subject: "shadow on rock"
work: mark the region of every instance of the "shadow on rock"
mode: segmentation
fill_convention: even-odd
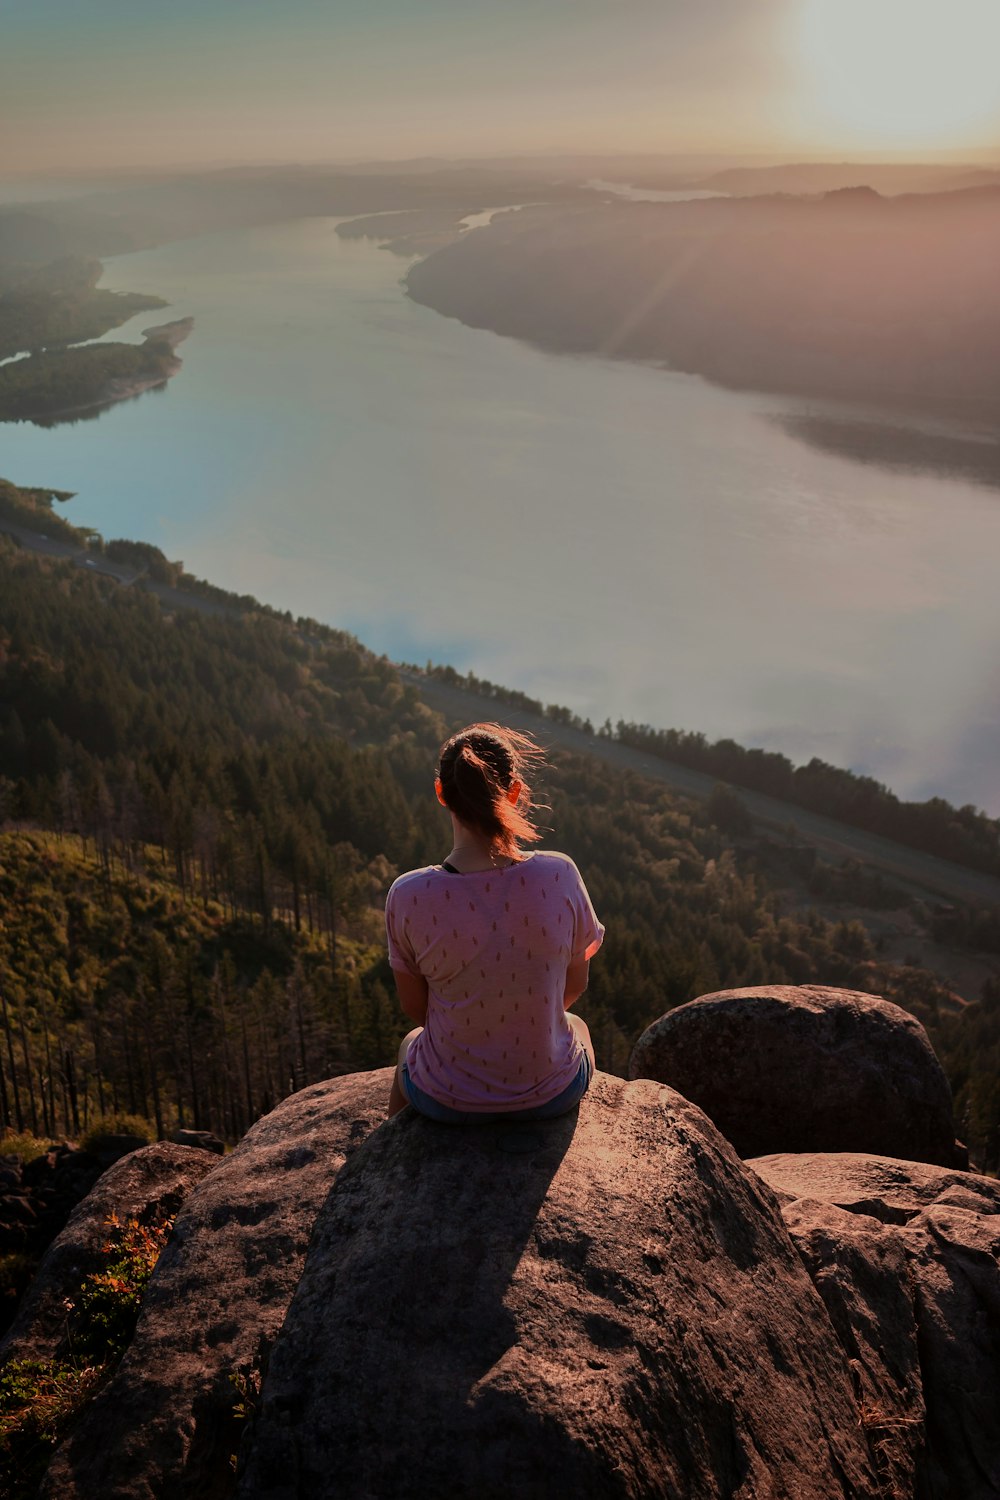
[[[844,1358],[767,1189],[745,1169],[702,1113],[677,1095],[645,1080],[630,1084],[598,1074],[578,1113],[530,1129],[536,1148],[510,1152],[510,1132],[493,1126],[447,1128],[406,1113],[373,1134],[346,1163],[318,1218],[303,1273],[270,1360],[256,1417],[241,1450],[240,1500],[389,1496],[401,1500],[445,1494],[452,1500],[547,1500],[556,1492],[600,1500],[641,1495],[703,1497],[764,1495],[809,1500],[876,1495]]]

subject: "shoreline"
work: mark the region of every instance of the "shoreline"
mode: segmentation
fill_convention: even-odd
[[[177,359],[172,362],[173,367],[161,375],[116,383],[121,387],[91,402],[64,408],[43,415],[27,416],[20,419],[44,426],[55,425],[66,418],[99,412],[151,390],[164,387],[182,367],[183,361]]]
[[[173,350],[190,335],[194,328],[194,318],[190,316],[142,330],[143,339],[145,343],[166,343]]]
[[[475,331],[486,332],[561,358],[593,359],[603,363],[628,365],[704,381],[717,389],[743,395],[778,398],[796,403],[797,411],[789,415],[792,421],[814,419],[905,430],[924,437],[1000,449],[1000,406],[993,404],[956,411],[930,401],[925,403],[871,393],[862,397],[834,388],[804,390],[776,380],[751,382],[723,376],[709,369],[672,364],[662,356],[643,357],[549,339],[504,327],[499,320],[488,321],[463,315],[411,290],[408,274],[401,282],[402,293],[414,303]]]
[[[193,316],[142,330],[143,344],[136,347],[152,349],[157,343],[168,344],[172,352],[168,367],[161,374],[116,381],[113,377],[110,384],[114,389],[98,400],[71,408],[65,408],[50,414],[53,418],[60,419],[65,416],[103,409],[142,394],[146,391],[164,386],[179,372],[184,362],[173,353],[178,345],[190,335],[194,327]]]

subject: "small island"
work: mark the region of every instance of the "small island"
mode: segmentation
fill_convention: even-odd
[[[97,343],[43,352],[0,366],[0,421],[29,421],[47,427],[93,415],[118,402],[165,384],[183,366],[175,347],[192,332],[193,318],[186,318],[144,330],[143,344]]]
[[[94,415],[107,406],[164,383],[182,367],[174,348],[192,329],[190,318],[145,330],[143,344],[95,342],[140,312],[168,306],[163,298],[142,293],[116,292],[97,286],[103,271],[101,261],[72,254],[38,264],[21,262],[0,264],[0,362],[0,417],[0,421],[31,421],[43,426]]]

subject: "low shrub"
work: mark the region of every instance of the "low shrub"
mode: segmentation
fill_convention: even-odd
[[[30,1132],[17,1132],[6,1130],[0,1136],[0,1156],[11,1155],[18,1157],[23,1165],[43,1155],[57,1143],[46,1137],[35,1136]]]
[[[82,1139],[81,1144],[85,1150],[93,1150],[98,1148],[102,1139],[108,1136],[123,1135],[139,1137],[149,1144],[154,1138],[156,1129],[147,1118],[136,1115],[118,1112],[98,1117]]]
[[[113,1214],[107,1222],[108,1238],[102,1247],[103,1267],[87,1277],[76,1297],[65,1300],[66,1320],[65,1335],[54,1359],[10,1361],[0,1374],[0,1493],[11,1500],[33,1500],[55,1447],[62,1441],[75,1418],[114,1370],[132,1338],[146,1286],[170,1230],[172,1220],[146,1226],[133,1219],[123,1221]]]

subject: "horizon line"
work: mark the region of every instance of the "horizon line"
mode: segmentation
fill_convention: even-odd
[[[559,149],[542,148],[455,156],[429,151],[406,156],[360,155],[308,158],[216,157],[207,161],[181,160],[170,163],[133,162],[102,166],[15,167],[0,171],[0,180],[28,180],[110,178],[141,174],[163,176],[181,173],[205,173],[246,170],[327,170],[378,167],[413,168],[421,164],[484,167],[499,163],[557,161],[586,161],[667,163],[681,159],[687,161],[724,159],[733,163],[788,166],[863,164],[869,166],[973,165],[982,167],[990,157],[1000,169],[1000,144],[924,151],[881,151],[876,149],[846,152],[828,148],[810,152],[793,147],[788,151],[715,148],[657,150]]]

